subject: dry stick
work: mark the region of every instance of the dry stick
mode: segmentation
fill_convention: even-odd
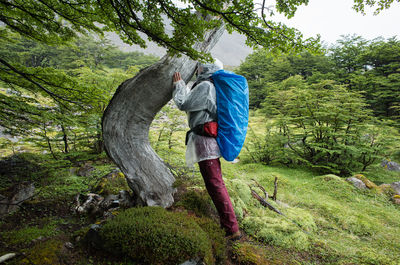
[[[277,183],[278,179],[275,175],[274,186],[274,192],[272,198],[275,202],[276,201],[277,193]]]
[[[267,192],[262,185],[261,185],[254,179],[252,179],[256,184],[263,192],[265,196],[265,199],[266,201],[269,197]]]
[[[249,185],[252,195],[255,198],[260,202],[260,204],[281,215],[287,219],[289,221],[297,225],[301,231],[305,233],[306,234],[310,235],[310,233],[306,231],[302,228],[300,224],[295,221],[290,219],[284,214],[277,209],[261,197],[257,192],[252,189],[250,185]]]
[[[264,199],[255,191],[249,186],[253,197],[257,199],[263,206],[268,208],[273,211],[281,215],[283,215],[283,213],[282,213],[277,209],[269,203]]]

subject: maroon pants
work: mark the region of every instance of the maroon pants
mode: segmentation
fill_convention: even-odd
[[[221,172],[221,167],[219,159],[212,159],[210,160],[205,160],[198,163],[208,192],[213,201],[213,202],[217,209],[220,219],[221,226],[225,229],[227,235],[233,234],[239,230],[237,221],[230,198],[224,183]]]

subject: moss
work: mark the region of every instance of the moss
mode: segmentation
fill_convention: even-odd
[[[208,237],[212,244],[213,254],[216,260],[216,264],[224,264],[224,263],[226,259],[226,248],[225,231],[216,223],[211,219],[206,217],[201,217],[203,218],[195,218],[196,223],[201,227],[201,229],[207,233]]]
[[[239,222],[242,221],[245,216],[245,213],[248,212],[249,208],[254,202],[252,198],[250,189],[247,182],[243,180],[239,179],[232,179],[230,180],[226,180],[226,185],[231,198],[232,205],[233,205],[236,216]]]
[[[56,229],[58,225],[59,221],[55,220],[51,220],[49,223],[49,222],[41,227],[37,226],[26,226],[18,230],[3,232],[2,231],[1,236],[7,240],[10,243],[14,245],[25,244],[29,244],[31,241],[40,237],[45,237],[43,238],[54,236],[59,233]],[[42,221],[46,222],[46,220]]]
[[[182,198],[174,205],[178,207],[181,206],[188,210],[192,211],[198,216],[210,216],[212,212],[213,212],[215,208],[212,203],[211,199],[204,189],[203,191],[197,190],[192,190],[182,195]]]
[[[312,231],[316,229],[316,225],[312,216],[307,211],[296,208],[291,208],[287,210],[288,219],[275,213],[269,212],[259,213],[250,217],[245,218],[242,223],[243,227],[247,233],[254,236],[260,241],[268,243],[277,246],[287,248],[294,248],[298,250],[305,250],[310,248],[313,239],[299,228],[298,225],[305,231]],[[292,219],[295,223],[291,222]]]
[[[363,175],[361,174],[358,174],[354,175],[354,177],[362,181],[367,187],[367,188],[372,189],[377,189],[378,187],[378,186]]]
[[[40,242],[36,244],[26,252],[26,256],[30,259],[24,258],[20,264],[34,264],[49,265],[53,265],[60,264],[60,262],[57,254],[59,253],[64,243],[58,240],[53,239],[48,241]]]
[[[238,264],[245,265],[257,265],[268,264],[266,260],[264,260],[263,256],[259,254],[256,248],[252,245],[248,243],[235,243],[232,247],[232,251],[233,257],[237,262]]]
[[[376,249],[365,247],[363,248],[358,250],[356,254],[356,258],[355,258],[358,262],[358,264],[377,264],[394,265],[398,265],[398,261],[395,261],[394,259],[376,252]]]
[[[106,196],[112,194],[117,194],[121,190],[130,190],[129,186],[123,173],[121,172],[113,172],[101,178],[99,182],[95,187],[93,190],[94,192],[99,194],[103,196]]]
[[[394,191],[390,184],[382,184],[378,186],[377,185],[377,189],[376,187],[378,193],[380,194],[384,194],[390,196],[395,193],[394,192]]]
[[[141,208],[132,208],[120,213],[120,214],[106,223],[102,228],[100,232],[106,250],[114,250],[118,254],[126,255],[137,261],[149,264],[179,264],[188,259],[199,257],[203,259],[207,264],[211,264],[215,263],[212,250],[212,244],[207,234],[196,222],[193,218],[184,213],[179,213],[169,212],[162,208],[158,207],[145,207]]]

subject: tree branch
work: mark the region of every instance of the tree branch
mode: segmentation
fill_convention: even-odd
[[[59,101],[59,99],[72,103],[76,104],[80,104],[79,103],[62,97],[52,92],[41,85],[35,81],[30,78],[27,74],[22,72],[18,70],[7,62],[1,58],[0,59],[0,63],[1,63],[6,66],[11,70],[30,82],[38,87],[46,93],[52,98],[63,106],[68,109],[63,103]]]

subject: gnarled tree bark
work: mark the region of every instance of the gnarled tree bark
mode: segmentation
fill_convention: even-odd
[[[185,56],[179,57],[165,56],[155,64],[141,71],[134,77],[123,82],[118,88],[104,113],[102,123],[105,148],[108,154],[124,173],[130,186],[137,198],[139,204],[153,206],[169,207],[173,202],[173,195],[174,191],[173,184],[175,180],[173,176],[162,160],[151,147],[148,136],[150,126],[157,112],[171,99],[173,90],[172,81],[173,72],[180,72],[184,81],[188,83],[196,69],[196,62]],[[196,44],[196,48],[207,53],[217,43],[225,28],[222,26],[206,34],[205,41]]]

